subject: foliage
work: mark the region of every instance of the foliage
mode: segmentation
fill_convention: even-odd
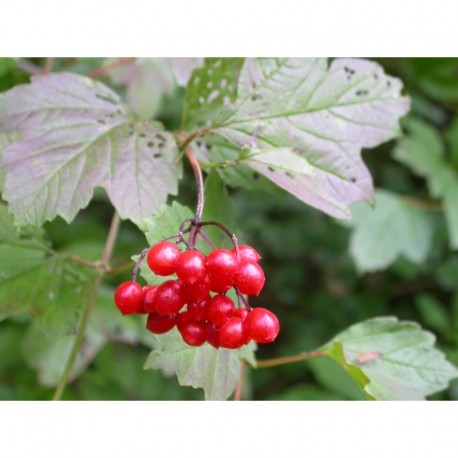
[[[458,399],[458,295],[456,281],[458,270],[458,138],[456,59],[392,59],[388,60],[336,59],[204,59],[132,59],[116,67],[114,59],[55,59],[52,74],[28,77],[12,59],[0,59],[0,190],[0,399],[49,399],[65,373],[69,380],[62,399],[228,399],[240,380],[244,359],[244,399]],[[195,182],[182,154],[184,147],[191,146],[206,174],[204,220],[219,221],[260,252],[267,279],[265,290],[251,305],[270,307],[280,317],[281,333],[275,344],[246,347],[241,351],[186,346],[174,330],[159,337],[148,333],[139,317],[122,317],[111,302],[115,286],[129,278],[130,258],[151,244],[177,233],[182,220],[194,218]],[[113,207],[123,220],[111,258],[107,260],[107,233]],[[328,357],[305,353],[303,363],[282,365],[284,357],[318,349]],[[230,239],[208,227],[208,233],[218,246],[230,247]],[[141,264],[141,278],[152,284],[162,281]],[[69,372],[66,367],[76,345],[77,352]],[[33,63],[42,67],[45,61],[37,59]]]

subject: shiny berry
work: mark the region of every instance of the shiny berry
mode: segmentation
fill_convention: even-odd
[[[263,288],[265,282],[265,278],[264,273],[262,269],[258,264],[244,262],[246,263],[240,263],[236,274],[234,278],[234,282],[238,289],[242,294],[251,295],[257,296]]]
[[[177,246],[167,241],[161,241],[149,249],[147,256],[147,263],[150,269],[156,274],[162,276],[167,276],[175,273],[175,265],[177,260],[181,253]]]
[[[192,319],[196,321],[203,321],[207,320],[209,306],[211,299],[210,295],[200,301],[196,302],[190,302],[187,306],[187,310]]]
[[[249,313],[247,309],[243,308],[235,309],[231,316],[232,317],[237,317],[243,319],[241,320],[245,320],[248,313]]]
[[[167,315],[173,313],[177,313],[185,305],[185,299],[181,282],[177,280],[168,280],[159,286],[154,296],[152,305],[158,314],[163,315]]]
[[[279,322],[275,314],[264,308],[254,308],[249,313],[245,320],[245,327],[246,331],[251,338],[258,343],[269,343],[275,340],[279,332],[280,327]]]
[[[153,304],[153,300],[155,295],[158,288],[158,286],[147,285],[143,287],[142,313],[155,313],[156,311]]]
[[[185,322],[178,328],[181,335],[183,339],[188,345],[193,346],[200,346],[206,341],[207,331],[207,327],[206,323],[190,320]]]
[[[142,287],[138,283],[131,281],[126,281],[118,286],[115,292],[114,297],[114,301],[116,305],[123,315],[126,315],[136,313],[142,313],[142,304],[143,296]]]
[[[232,278],[237,270],[237,261],[235,255],[230,251],[226,249],[215,249],[208,255],[207,260],[207,269],[210,275],[214,277],[225,277]]]
[[[205,265],[206,263],[206,258],[202,253],[196,250],[189,250],[182,253],[179,257],[176,264],[176,274],[181,281],[192,284],[202,281],[206,277],[207,273]]]
[[[212,323],[208,323],[207,328],[207,342],[215,348],[219,349],[220,345],[220,341],[219,337],[220,329],[219,327]]]
[[[230,318],[221,326],[219,334],[219,342],[222,347],[230,349],[236,349],[240,347],[245,344],[246,340],[246,331],[244,326],[244,322],[241,318],[235,317]]]
[[[186,299],[187,303],[193,302],[197,302],[207,297],[210,291],[210,281],[207,275],[203,280],[200,281],[193,284],[187,283],[183,283],[184,292]]]
[[[177,327],[180,331],[181,326],[182,326],[187,322],[191,320],[191,317],[188,311],[184,311],[178,314],[177,323]]]
[[[167,332],[173,328],[176,324],[178,316],[178,313],[174,313],[167,315],[160,315],[156,313],[151,313],[148,315],[146,328],[152,332],[156,334],[162,334]]]
[[[257,251],[252,247],[248,245],[238,245],[238,252],[237,261],[240,263],[244,262],[257,263],[261,258],[261,257]],[[235,254],[236,254],[235,246],[231,251]]]
[[[235,308],[232,300],[225,296],[221,295],[217,295],[212,298],[208,310],[208,320],[215,324],[215,325],[220,326],[226,322],[226,321],[233,312]]]
[[[224,293],[230,289],[233,285],[234,284],[233,277],[216,276],[209,274],[210,289],[212,292],[223,293]]]

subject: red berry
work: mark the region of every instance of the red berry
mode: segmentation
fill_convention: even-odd
[[[191,320],[185,322],[178,328],[184,341],[189,345],[194,346],[200,346],[206,341],[207,331],[207,326],[203,322],[199,322]]]
[[[185,299],[181,282],[177,280],[168,280],[158,287],[152,304],[157,313],[161,315],[168,315],[172,313],[177,313],[185,305]]]
[[[197,302],[207,297],[210,291],[210,281],[207,275],[202,281],[193,284],[185,283],[183,284],[184,292],[186,299],[187,303],[193,302]]]
[[[233,277],[231,277],[213,276],[212,274],[209,274],[210,288],[211,291],[219,293],[224,293],[230,289],[233,285]]]
[[[217,295],[212,298],[208,310],[208,320],[215,324],[215,325],[220,326],[225,323],[228,318],[233,312],[235,308],[232,300],[225,296],[221,295]]]
[[[146,328],[152,332],[156,334],[162,334],[167,332],[173,328],[176,324],[178,316],[178,313],[174,313],[167,315],[160,315],[156,313],[151,313],[148,315]]]
[[[249,336],[258,343],[269,343],[275,340],[279,332],[280,327],[279,322],[275,314],[264,308],[254,308],[249,313],[245,320],[245,328]]]
[[[179,279],[186,283],[194,284],[203,280],[207,274],[205,265],[206,259],[204,255],[200,252],[196,250],[189,250],[182,253],[179,257],[176,264],[176,273]]]
[[[215,277],[227,277],[232,278],[237,270],[237,261],[235,255],[230,251],[226,249],[215,249],[208,255],[207,260],[207,269],[210,274]]]
[[[167,276],[175,273],[175,265],[177,260],[181,253],[177,246],[167,241],[161,241],[149,249],[147,256],[147,263],[150,269],[156,274],[162,276]]]
[[[234,278],[234,282],[237,287],[242,294],[251,295],[258,295],[262,289],[265,282],[265,278],[264,273],[262,269],[258,264],[245,262],[240,264],[236,274]]]
[[[216,325],[212,323],[208,323],[207,328],[207,342],[214,347],[218,349],[220,346],[220,342],[219,338],[220,328],[216,326]]]
[[[219,336],[219,342],[222,347],[232,349],[236,349],[241,347],[245,343],[246,339],[246,331],[244,326],[244,322],[241,318],[233,317],[229,319],[221,326]]]
[[[198,302],[190,302],[187,306],[187,310],[192,319],[196,321],[203,321],[207,320],[209,306],[211,297],[209,296]]]
[[[156,311],[153,304],[153,300],[155,295],[158,288],[158,286],[147,285],[143,287],[142,313],[155,313]]]
[[[248,245],[238,245],[238,252],[237,261],[240,263],[244,262],[257,263],[261,258],[261,257],[257,251],[252,247]],[[235,254],[236,254],[235,246],[231,251]]]
[[[187,311],[185,311],[178,314],[177,323],[177,328],[180,330],[181,327],[187,322],[191,320],[191,317],[189,312]]]
[[[114,297],[114,301],[116,305],[123,315],[126,315],[136,313],[141,313],[143,296],[142,287],[138,283],[131,281],[127,281],[118,286],[115,292]]]
[[[237,317],[243,319],[241,320],[245,320],[247,315],[249,313],[247,309],[243,308],[240,308],[233,311],[232,317]]]

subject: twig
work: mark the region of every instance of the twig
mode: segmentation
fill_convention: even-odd
[[[44,66],[42,74],[47,75],[51,72],[52,68],[53,62],[54,59],[51,57],[47,57],[46,60],[45,66]]]
[[[234,401],[240,401],[242,396],[244,378],[245,364],[244,360],[240,360],[240,373],[236,389],[234,393]]]
[[[203,178],[201,168],[195,155],[190,147],[186,145],[185,149],[185,153],[192,167],[194,172],[197,190],[197,201],[195,213],[194,218],[192,224],[190,235],[188,240],[189,244],[192,249],[195,247],[195,241],[198,230],[199,229],[197,225],[200,223],[202,216],[205,202]]]
[[[64,391],[73,368],[76,359],[83,341],[91,312],[94,305],[104,272],[103,270],[99,270],[95,279],[91,293],[83,309],[77,333],[67,362],[52,399],[55,400],[60,400]],[[109,232],[107,238],[102,256],[99,262],[101,266],[107,267],[115,244],[119,229],[120,221],[119,215],[115,212],[113,216]]]
[[[118,67],[133,63],[135,62],[136,58],[135,58],[129,57],[131,58],[121,58],[117,60],[103,66],[95,70],[94,70],[88,74],[89,77],[94,79],[99,77],[111,70]]]
[[[29,74],[33,75],[37,75],[42,73],[42,69],[38,66],[24,59],[19,59],[16,63],[17,67],[22,70]]]
[[[259,361],[257,361],[256,365],[256,369],[273,367],[286,364],[303,361],[314,358],[319,357],[325,356],[325,353],[319,350],[306,353],[302,353],[295,355],[275,358]]]

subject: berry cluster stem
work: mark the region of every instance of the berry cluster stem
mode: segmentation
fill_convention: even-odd
[[[202,171],[197,159],[189,145],[185,147],[185,153],[191,165],[194,172],[197,189],[197,203],[194,217],[189,238],[189,244],[192,250],[194,249],[196,240],[197,233],[200,231],[197,225],[201,222],[205,201],[204,192],[204,188]]]

